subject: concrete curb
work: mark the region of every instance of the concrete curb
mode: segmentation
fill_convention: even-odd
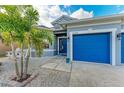
[[[29,77],[31,78],[29,78],[25,81],[14,86],[17,87],[23,87],[27,85],[29,83],[39,75],[39,73],[34,73],[36,74],[33,74]]]
[[[0,81],[0,87],[23,87],[27,85],[29,83],[39,75],[39,73],[35,73],[33,74],[26,80],[21,83],[19,82],[10,80],[6,81]]]

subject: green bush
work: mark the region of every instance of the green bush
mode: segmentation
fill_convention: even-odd
[[[0,51],[0,57],[5,57],[6,56],[6,52]]]

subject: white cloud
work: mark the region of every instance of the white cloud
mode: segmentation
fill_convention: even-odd
[[[78,18],[78,19],[89,18],[93,17],[93,11],[89,12],[84,10],[81,8],[80,9],[76,11],[71,14],[71,17]]]
[[[121,11],[120,12],[120,13],[124,13],[124,10],[123,10]]]
[[[60,7],[56,5],[57,6],[49,6],[43,5],[45,6],[42,5],[40,6],[33,6],[38,10],[40,17],[40,19],[39,24],[46,25],[44,26],[52,27],[51,22],[54,21],[54,20],[62,15],[67,15],[67,13],[62,11],[61,11]]]
[[[81,8],[78,10],[72,13],[73,14],[68,13],[69,11],[68,12],[62,11],[60,7],[58,5],[50,6],[42,5],[38,5],[40,6],[33,6],[38,10],[40,17],[40,19],[39,24],[46,25],[44,26],[52,27],[51,22],[58,18],[59,17],[63,15],[67,15],[72,17],[82,19],[80,18],[85,18],[92,17],[93,16],[93,12],[89,12],[84,10]],[[70,7],[70,5],[66,5],[64,6],[65,8]]]
[[[67,15],[67,13],[62,11],[59,6],[52,6],[49,11],[49,12],[51,16],[56,18],[57,17],[61,16],[62,15]]]

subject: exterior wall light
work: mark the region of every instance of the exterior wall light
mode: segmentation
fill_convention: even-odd
[[[118,33],[117,36],[118,40],[121,40],[121,33]]]
[[[68,41],[70,37],[68,35],[67,37]]]

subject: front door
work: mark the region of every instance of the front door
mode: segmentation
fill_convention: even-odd
[[[66,55],[67,53],[67,38],[59,38],[59,54],[62,55]]]

